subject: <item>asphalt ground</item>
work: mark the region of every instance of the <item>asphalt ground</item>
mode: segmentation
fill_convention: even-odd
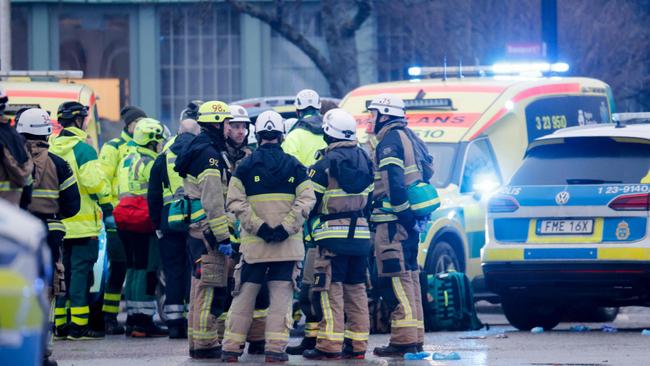
[[[489,329],[467,332],[447,332],[427,333],[425,351],[448,354],[455,351],[460,356],[460,360],[442,361],[425,360],[419,361],[407,361],[400,359],[384,359],[373,356],[371,352],[374,347],[386,344],[389,335],[371,335],[369,343],[369,350],[365,360],[345,361],[308,361],[299,356],[291,356],[287,365],[456,365],[570,365],[575,366],[650,365],[650,337],[641,335],[642,330],[650,327],[650,308],[623,308],[614,323],[562,323],[552,331],[537,334],[517,331],[508,324],[498,307],[481,305],[479,316],[483,322],[490,325]],[[188,358],[186,340],[152,339],[134,339],[121,336],[111,336],[99,341],[66,341],[54,342],[54,357],[60,365],[91,366],[116,365],[120,366],[151,365],[161,366],[172,365],[195,365],[220,363],[216,361],[196,361]],[[246,354],[240,358],[240,364],[257,365],[264,362],[263,356],[251,356]],[[605,333],[600,329],[604,325],[617,327],[617,333]],[[577,332],[570,330],[577,325],[583,325],[591,329],[585,332]],[[299,343],[299,338],[292,338],[290,344]]]

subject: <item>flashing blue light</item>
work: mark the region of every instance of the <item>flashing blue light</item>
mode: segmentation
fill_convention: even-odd
[[[568,63],[560,62],[558,62],[551,65],[551,71],[556,72],[561,72],[561,73],[569,71],[570,68]]]
[[[422,68],[417,66],[413,66],[408,68],[408,72],[409,76],[414,77],[421,76],[422,74]]]

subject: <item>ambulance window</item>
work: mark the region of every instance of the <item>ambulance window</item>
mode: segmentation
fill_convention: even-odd
[[[496,189],[501,183],[501,179],[492,152],[492,150],[487,139],[481,139],[473,142],[468,146],[464,165],[460,189],[461,193],[474,192],[478,190],[488,190],[491,188]]]

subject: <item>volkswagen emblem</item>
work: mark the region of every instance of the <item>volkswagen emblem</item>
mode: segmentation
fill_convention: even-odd
[[[562,191],[556,195],[555,200],[558,205],[563,205],[567,204],[570,198],[570,196],[569,192],[565,191]]]

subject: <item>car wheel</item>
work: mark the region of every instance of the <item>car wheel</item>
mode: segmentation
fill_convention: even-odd
[[[458,257],[451,245],[446,242],[442,241],[434,244],[433,247],[433,251],[427,260],[426,267],[425,266],[427,273],[434,274],[447,272],[451,270],[458,271],[462,270]]]
[[[541,301],[525,300],[510,298],[504,298],[502,302],[502,306],[505,316],[511,325],[520,330],[527,331],[535,327],[542,327],[546,330],[551,330],[560,323],[563,314],[560,306],[553,304],[548,304]]]
[[[583,306],[577,306],[569,309],[569,310],[565,316],[565,321],[574,322],[592,322],[596,323],[611,322],[615,320],[619,312],[619,307],[605,307]]]

